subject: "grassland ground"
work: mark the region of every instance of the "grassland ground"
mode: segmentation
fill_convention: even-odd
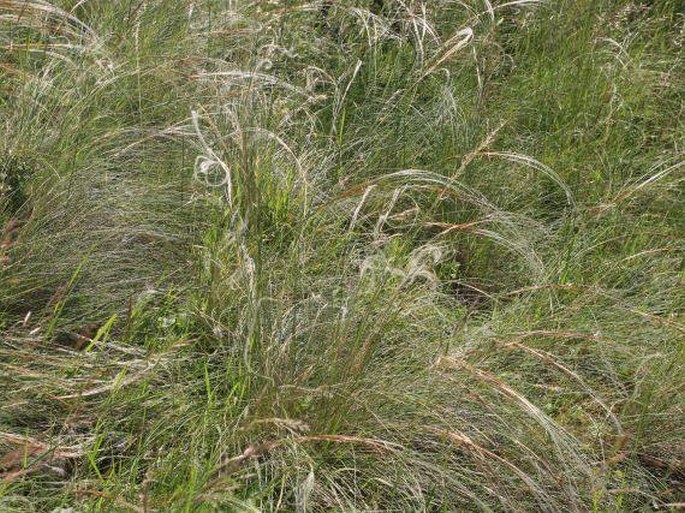
[[[682,0],[363,0],[321,1],[178,0],[0,0],[0,512],[315,511],[675,511],[685,505],[685,216],[683,199],[685,127],[685,7]]]

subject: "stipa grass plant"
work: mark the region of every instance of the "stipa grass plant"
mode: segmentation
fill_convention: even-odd
[[[681,126],[663,113],[677,111],[683,59],[677,55],[679,15],[674,1],[647,8],[631,2],[231,2],[158,1],[126,4],[94,2],[4,2],[1,109],[7,155],[31,155],[23,204],[6,214],[23,218],[3,260],[0,499],[6,510],[263,511],[473,511],[620,511],[678,504],[682,473],[682,325],[681,268]]]
[[[105,48],[93,35],[93,41],[84,40],[80,54],[53,59],[36,74],[27,74],[18,79],[12,103],[5,103],[5,144],[8,152],[34,155],[41,172],[32,177],[32,195],[41,201],[28,200],[25,224],[13,249],[12,260],[2,279],[9,289],[6,299],[7,307],[35,312],[60,295],[60,290],[84,260],[88,261],[80,273],[77,293],[70,298],[84,307],[73,310],[74,316],[96,318],[109,315],[101,310],[107,303],[123,305],[129,296],[144,287],[154,287],[165,272],[179,272],[164,267],[165,254],[172,255],[192,228],[184,217],[182,207],[192,192],[185,174],[191,165],[182,145],[158,145],[159,128],[145,126],[164,109],[164,98],[149,99],[151,107],[130,104],[131,98],[158,92],[158,79],[169,76],[165,64],[147,68],[144,73],[137,67],[144,49],[137,47],[136,63],[118,62],[117,50]],[[175,167],[168,167],[158,159],[174,155]],[[23,52],[10,44],[9,56]],[[24,60],[33,55],[24,51]]]

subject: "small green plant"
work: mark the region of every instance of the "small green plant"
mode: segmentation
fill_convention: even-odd
[[[23,159],[8,153],[0,157],[0,205],[5,221],[15,215],[21,208],[25,206],[28,198],[27,193],[27,185],[31,177],[35,172],[34,165],[27,159]]]

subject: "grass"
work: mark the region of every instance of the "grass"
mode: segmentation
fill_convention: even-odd
[[[86,1],[0,0],[0,221],[0,511],[665,511],[683,508],[685,345],[683,267],[684,22],[681,2],[620,0],[267,2],[210,0]]]

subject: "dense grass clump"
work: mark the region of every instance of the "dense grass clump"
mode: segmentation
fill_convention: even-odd
[[[679,509],[685,501],[685,380],[683,156],[685,141],[685,19],[681,2],[621,0],[347,0],[338,2],[182,0],[0,0],[0,416],[0,511],[639,511]]]

